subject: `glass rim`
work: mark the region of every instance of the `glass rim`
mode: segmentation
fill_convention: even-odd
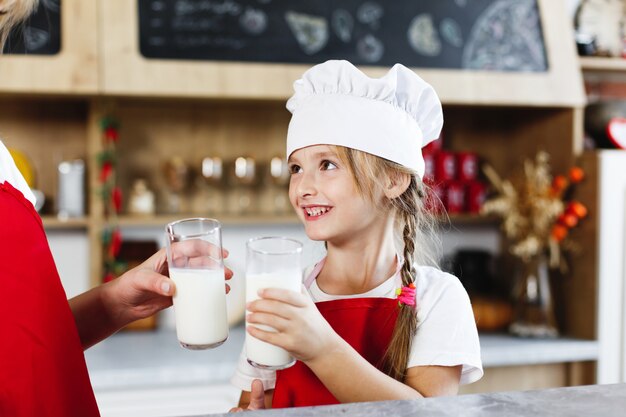
[[[303,243],[295,239],[282,236],[267,236],[263,237],[257,237],[248,239],[246,243],[246,248],[260,254],[267,255],[272,255],[279,256],[291,254],[298,253],[302,252],[303,248]],[[269,240],[279,240],[288,241],[296,244],[298,246],[293,249],[285,251],[279,252],[257,249],[250,246],[253,243],[261,241],[266,241]]]
[[[188,238],[199,237],[204,235],[208,232],[192,234],[187,235],[175,233],[171,230],[175,225],[188,222],[210,222],[214,224],[214,227],[209,231],[213,233],[216,229],[221,230],[222,226],[221,222],[219,220],[212,218],[196,217],[198,218],[189,218],[181,219],[168,223],[165,227],[165,233],[168,235],[177,237],[182,238]]]

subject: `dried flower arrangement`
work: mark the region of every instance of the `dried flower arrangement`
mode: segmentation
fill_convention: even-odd
[[[587,215],[587,208],[579,201],[569,201],[572,185],[584,180],[584,171],[578,167],[571,168],[567,175],[558,175],[553,178],[550,171],[549,156],[545,151],[539,151],[533,160],[525,160],[523,177],[520,181],[503,180],[491,166],[486,165],[483,169],[497,194],[486,201],[480,212],[485,215],[496,215],[502,219],[502,230],[511,243],[510,253],[525,262],[540,254],[548,254],[550,268],[559,268],[564,272],[568,269],[562,255],[563,252],[577,249],[576,245],[568,238],[569,230],[577,225],[579,221]]]

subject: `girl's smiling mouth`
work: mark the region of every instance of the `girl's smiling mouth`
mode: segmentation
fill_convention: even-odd
[[[318,205],[314,206],[306,206],[302,207],[304,213],[307,220],[314,220],[318,219],[322,217],[332,210],[332,206],[324,206]]]

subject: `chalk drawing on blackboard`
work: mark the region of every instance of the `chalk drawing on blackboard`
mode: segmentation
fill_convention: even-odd
[[[455,3],[460,7],[465,7],[467,5],[467,1],[469,0],[455,0]]]
[[[171,28],[177,31],[194,32],[205,32],[211,30],[220,30],[222,26],[220,21],[213,17],[196,17],[191,15],[189,16],[175,16],[171,22]]]
[[[163,37],[159,37],[153,36],[148,39],[149,44],[152,46],[157,46],[155,47],[161,46],[166,44],[166,39]]]
[[[151,9],[156,12],[160,12],[165,10],[166,8],[165,2],[163,1],[153,1],[155,2],[151,3]]]
[[[48,32],[44,30],[31,27],[25,27],[23,34],[24,46],[27,51],[37,51],[48,43],[50,39],[50,36]]]
[[[485,10],[481,16],[475,22],[463,52],[462,63],[463,68],[481,70],[514,71],[546,71],[547,65],[541,34],[536,28],[541,27],[535,0],[498,0]]]
[[[383,7],[375,2],[365,2],[358,8],[357,13],[357,20],[375,30],[379,28],[380,24],[380,20],[384,14],[384,10]]]
[[[42,0],[43,6],[47,9],[51,11],[59,13],[60,9],[60,0]]]
[[[159,18],[154,18],[150,19],[150,27],[153,28],[158,29],[163,27],[164,23],[165,23],[163,19]]]
[[[360,57],[368,63],[375,63],[379,61],[382,57],[384,53],[384,44],[377,38],[373,35],[369,34],[361,38],[357,43],[357,52]]]
[[[243,7],[238,1],[230,0],[215,1],[209,0],[176,0],[174,4],[174,10],[177,15],[183,15],[203,13],[214,13],[217,15],[224,15],[237,16],[242,13]],[[160,4],[165,2],[159,1]]]
[[[431,15],[424,13],[414,17],[409,26],[408,32],[407,34],[409,43],[414,50],[418,53],[425,56],[436,56],[440,55],[442,48],[442,44],[435,26]]]
[[[264,33],[267,28],[268,22],[268,18],[266,13],[262,10],[248,7],[239,18],[239,24],[242,29],[247,33],[255,36]]]
[[[461,29],[458,23],[454,19],[448,18],[444,18],[440,24],[440,31],[442,38],[453,46],[458,47],[463,47],[463,39]]]
[[[291,11],[286,11],[285,18],[289,27],[303,52],[308,55],[312,55],[320,51],[326,46],[329,38],[329,30],[327,20],[323,17],[310,15]]]
[[[352,33],[354,26],[354,20],[351,14],[347,11],[343,9],[338,9],[333,12],[331,19],[331,26],[333,30],[336,35],[342,42],[347,43],[351,42],[352,37]]]

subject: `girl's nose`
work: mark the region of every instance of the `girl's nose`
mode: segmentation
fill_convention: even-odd
[[[316,194],[315,177],[313,173],[304,172],[301,177],[298,183],[297,190],[298,196],[303,197],[311,196]]]

